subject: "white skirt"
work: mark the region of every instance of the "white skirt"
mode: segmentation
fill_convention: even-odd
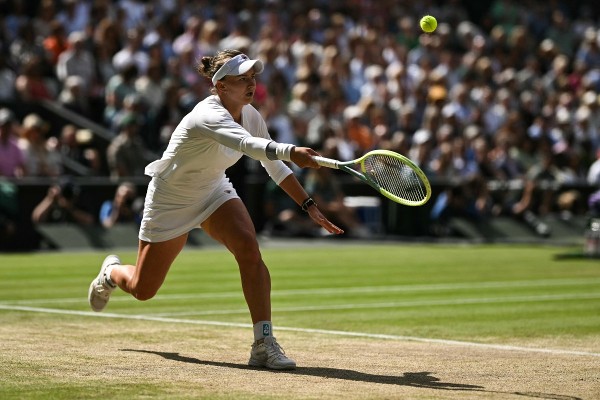
[[[230,199],[239,198],[231,182],[226,178],[222,179],[218,184],[204,190],[195,191],[192,196],[179,194],[165,181],[155,176],[149,183],[145,199],[143,215],[139,232],[139,239],[148,242],[163,242],[180,236],[201,225],[206,219],[223,204]]]

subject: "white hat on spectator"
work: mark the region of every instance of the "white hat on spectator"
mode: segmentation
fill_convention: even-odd
[[[363,113],[362,109],[358,106],[356,105],[352,105],[345,108],[343,114],[345,120],[348,121],[356,118],[360,118],[363,114]]]
[[[444,105],[442,109],[442,113],[443,117],[448,118],[456,116],[458,112],[458,107],[456,104],[452,103],[447,103],[449,104]]]
[[[584,105],[581,105],[577,110],[575,114],[575,120],[578,122],[583,122],[589,120],[590,116],[591,116],[591,112],[590,108]]]
[[[431,140],[432,136],[431,132],[427,129],[419,129],[414,133],[413,138],[413,143],[417,145],[420,145],[425,143]]]
[[[89,129],[78,129],[75,135],[77,143],[81,145],[90,143],[92,140],[94,135],[92,131]]]
[[[34,113],[31,113],[26,116],[23,121],[23,128],[27,129],[36,128],[43,130],[47,129],[48,126],[46,122],[38,115]]]
[[[592,105],[596,102],[597,96],[595,92],[591,90],[588,90],[583,94],[582,99],[582,104],[588,106]]]
[[[156,31],[152,31],[145,35],[142,41],[143,46],[147,48],[160,44],[160,40],[161,40],[159,35]]]
[[[369,65],[365,70],[365,75],[368,81],[373,81],[378,78],[382,77],[384,74],[384,70],[381,66],[377,65]]]
[[[6,108],[1,108],[0,111],[0,126],[3,126],[7,124],[15,121],[15,118],[14,114],[10,109]]]
[[[556,113],[556,122],[559,124],[567,124],[571,121],[571,117],[569,111],[564,107],[559,107]]]
[[[81,43],[85,41],[87,37],[86,33],[82,31],[74,31],[69,34],[68,38],[68,42],[72,44],[79,43]]]
[[[471,124],[465,128],[465,129],[463,133],[464,137],[469,140],[472,140],[481,135],[481,130],[477,125]]]

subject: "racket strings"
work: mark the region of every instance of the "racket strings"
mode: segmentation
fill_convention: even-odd
[[[376,154],[364,159],[365,173],[369,178],[386,191],[397,197],[413,202],[420,202],[427,198],[427,187],[417,173],[410,167],[397,158],[379,154]]]

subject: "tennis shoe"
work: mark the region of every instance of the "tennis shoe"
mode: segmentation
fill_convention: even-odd
[[[101,269],[97,277],[90,284],[88,295],[88,300],[93,311],[98,312],[102,311],[106,306],[112,292],[117,286],[110,283],[106,274],[107,268],[112,265],[120,264],[120,259],[115,255],[108,255],[105,259],[101,267]]]
[[[286,356],[284,351],[274,337],[267,337],[259,341],[255,342],[252,346],[250,357],[248,364],[249,366],[260,367],[264,367],[277,370],[291,370],[296,368],[296,364],[295,361]]]

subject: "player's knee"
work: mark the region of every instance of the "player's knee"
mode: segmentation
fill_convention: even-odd
[[[261,260],[261,254],[257,244],[255,240],[248,240],[239,244],[234,250],[236,260],[240,263],[253,265],[258,264]]]
[[[135,287],[131,292],[132,295],[138,300],[142,301],[146,301],[152,299],[156,294],[158,290],[158,289],[153,288],[141,287]]]
[[[138,292],[134,293],[134,297],[138,300],[142,301],[146,301],[151,299],[155,296],[156,292],[141,291],[143,292]]]

